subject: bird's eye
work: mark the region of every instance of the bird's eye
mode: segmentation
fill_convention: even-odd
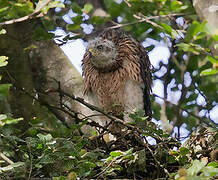
[[[103,46],[102,45],[98,45],[97,48],[97,50],[102,50],[103,48]]]

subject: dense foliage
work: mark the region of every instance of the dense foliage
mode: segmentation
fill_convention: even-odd
[[[190,0],[122,0],[87,1],[61,1],[37,0],[0,0],[0,35],[7,35],[6,29],[9,24],[17,23],[32,19],[40,20],[41,24],[35,30],[33,40],[40,41],[54,38],[53,31],[58,27],[66,31],[67,35],[58,39],[59,46],[77,38],[87,39],[103,28],[119,28],[144,44],[149,52],[161,45],[169,50],[169,59],[164,61],[161,51],[157,53],[159,61],[154,67],[153,72],[154,84],[160,83],[163,91],[162,95],[156,93],[152,97],[153,118],[155,122],[161,120],[163,130],[154,123],[147,122],[140,111],[130,116],[135,120],[132,124],[126,126],[125,137],[120,135],[121,140],[113,144],[107,144],[102,138],[97,135],[90,137],[80,134],[79,130],[84,124],[88,123],[86,118],[82,122],[67,126],[52,116],[53,120],[52,126],[48,127],[46,121],[37,117],[31,119],[25,132],[19,129],[23,122],[23,118],[14,118],[12,112],[0,114],[0,154],[1,160],[0,177],[5,179],[18,178],[29,179],[33,177],[50,177],[54,179],[115,178],[130,178],[141,179],[145,177],[153,178],[192,179],[207,179],[218,176],[217,145],[218,134],[216,128],[217,119],[211,119],[211,110],[217,106],[217,83],[218,63],[217,56],[209,49],[218,47],[214,42],[218,40],[218,36],[213,28],[209,26],[207,22],[200,22]],[[0,83],[0,110],[7,109],[8,105],[7,99],[10,87],[16,84]],[[0,54],[0,69],[6,69],[8,57],[4,54]],[[191,135],[190,141],[182,147],[180,141]],[[95,12],[97,7],[101,7],[105,12],[99,15]],[[68,14],[69,22],[63,22],[62,16]],[[138,126],[141,122],[146,123],[145,127]],[[156,142],[151,146],[149,138]],[[200,128],[205,125],[212,128]],[[186,134],[181,132],[186,130]],[[192,135],[194,129],[196,133]],[[154,168],[154,172],[149,171]]]

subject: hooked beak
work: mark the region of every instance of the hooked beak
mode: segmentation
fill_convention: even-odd
[[[95,56],[97,52],[95,50],[91,48],[89,49],[88,50],[91,56]]]

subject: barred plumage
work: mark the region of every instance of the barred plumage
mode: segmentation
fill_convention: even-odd
[[[111,29],[103,31],[96,39],[89,42],[88,48],[84,56],[82,64],[85,88],[85,94],[92,98],[95,105],[102,107],[108,112],[110,112],[114,115],[119,115],[126,111],[128,112],[132,112],[136,109],[145,109],[145,114],[150,119],[152,114],[151,109],[150,95],[151,87],[151,76],[150,63],[145,49],[135,40],[131,37],[124,34],[117,30]]]

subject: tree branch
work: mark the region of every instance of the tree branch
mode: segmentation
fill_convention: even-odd
[[[122,24],[118,24],[117,22],[117,25],[107,28],[108,29],[113,29],[120,28],[122,27],[131,25],[139,23],[146,22],[151,24],[156,27],[162,28],[162,27],[155,23],[149,20],[163,18],[166,18],[174,16],[185,16],[190,15],[192,14],[177,13],[179,14],[174,14],[162,15],[147,17],[140,17],[136,15],[135,14],[135,18],[139,19],[139,20],[134,22]]]
[[[34,10],[34,12],[30,14],[20,18],[10,20],[3,22],[0,23],[0,25],[7,25],[15,23],[24,21],[30,19],[37,17],[42,17],[43,15],[41,12],[41,11],[46,5],[52,1],[53,0],[47,0],[44,2],[42,2],[42,4]]]

